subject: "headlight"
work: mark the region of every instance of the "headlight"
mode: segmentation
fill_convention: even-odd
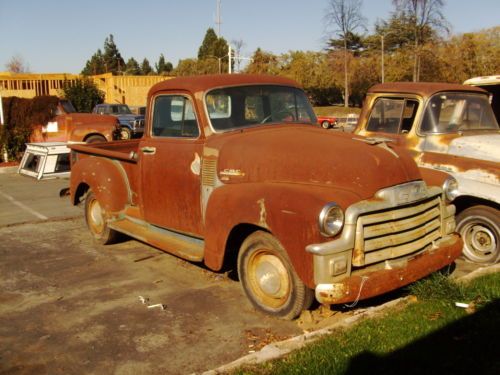
[[[344,214],[341,208],[335,203],[330,203],[325,205],[320,213],[319,218],[319,225],[320,231],[323,236],[330,237],[334,236],[340,232],[343,226],[344,220]]]
[[[446,199],[450,202],[457,198],[459,194],[459,189],[458,182],[455,178],[450,176],[446,180],[443,184],[443,189]]]

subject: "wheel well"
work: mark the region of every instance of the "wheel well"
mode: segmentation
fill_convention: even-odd
[[[105,140],[107,141],[106,137],[103,134],[99,133],[89,133],[91,134],[87,134],[84,139],[84,142],[86,142],[89,138],[93,136],[97,136],[101,137]]]
[[[458,214],[464,210],[470,207],[478,205],[482,205],[491,207],[500,210],[500,206],[498,203],[484,199],[476,197],[470,196],[459,196],[452,202],[456,207],[456,213]]]
[[[237,272],[236,267],[239,250],[244,240],[251,234],[256,231],[260,230],[270,232],[266,229],[252,224],[237,224],[231,231],[227,239],[225,248],[224,257],[224,262],[222,268],[222,272],[230,271],[231,275],[237,277]]]
[[[73,205],[79,205],[83,200],[90,188],[87,184],[83,183],[81,183],[76,190],[73,201]]]

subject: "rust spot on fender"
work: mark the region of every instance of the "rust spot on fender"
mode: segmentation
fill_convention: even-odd
[[[265,204],[265,200],[264,198],[257,200],[258,206],[259,204],[260,210],[259,225],[263,227],[268,228],[268,225],[266,220],[267,218],[267,214]]]

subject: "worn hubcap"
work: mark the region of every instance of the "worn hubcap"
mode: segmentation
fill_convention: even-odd
[[[495,238],[492,232],[488,228],[478,225],[474,225],[470,230],[469,236],[471,241],[472,246],[478,251],[482,253],[488,254],[492,252],[496,247]]]
[[[475,223],[471,223],[464,226],[460,232],[464,241],[464,252],[466,256],[475,261],[486,262],[493,260],[497,256],[498,250],[498,245],[494,230],[486,225]]]
[[[275,308],[281,306],[287,301],[290,290],[290,286],[289,273],[279,257],[269,253],[265,250],[262,250],[253,255],[249,262],[250,280],[251,287],[255,295],[260,299],[262,303]]]
[[[102,233],[102,232],[104,228],[104,222],[102,214],[102,210],[100,205],[98,201],[94,199],[90,204],[89,207],[89,223],[91,227],[92,230],[96,233]]]

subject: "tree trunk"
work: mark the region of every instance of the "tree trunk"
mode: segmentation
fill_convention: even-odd
[[[345,87],[344,94],[344,106],[347,107],[349,106],[349,97],[348,76],[347,55],[347,42],[345,34],[344,36],[344,86]]]

